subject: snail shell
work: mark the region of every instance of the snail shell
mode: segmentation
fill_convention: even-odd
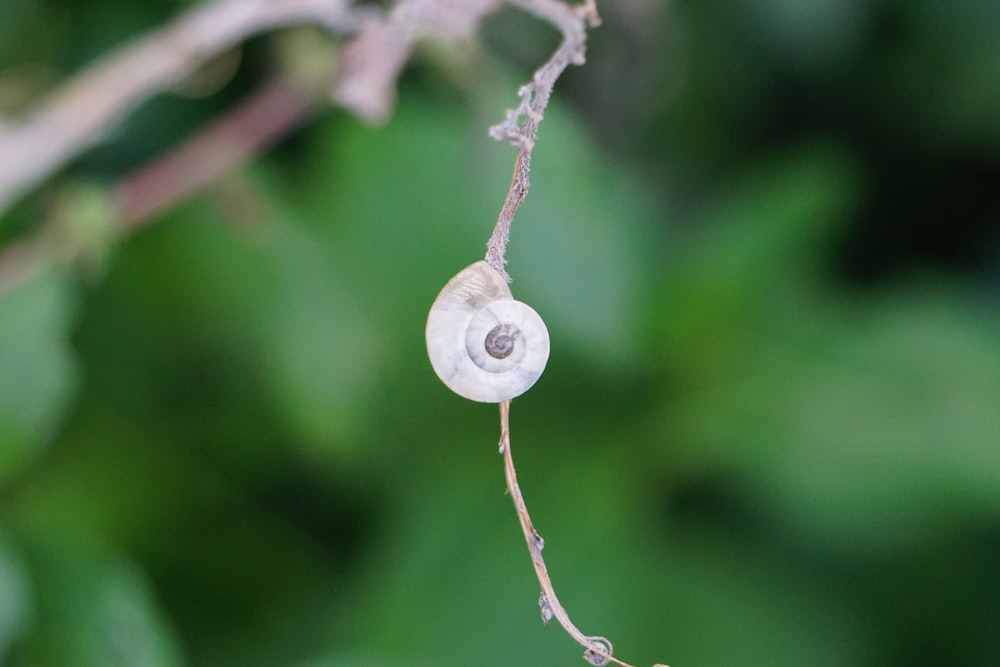
[[[529,306],[514,299],[507,284],[500,274],[483,260],[464,268],[446,284],[431,307],[426,326],[426,339],[429,358],[436,374],[452,391],[470,400],[488,403],[496,403],[519,396],[533,386],[545,368],[549,354],[549,335],[542,318]]]

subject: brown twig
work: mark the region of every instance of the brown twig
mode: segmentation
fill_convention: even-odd
[[[580,65],[585,62],[585,55],[587,28],[599,26],[600,20],[594,0],[587,0],[577,5],[568,5],[556,0],[509,0],[512,4],[553,24],[563,33],[563,41],[547,62],[535,72],[532,81],[519,88],[520,105],[515,109],[508,110],[504,121],[490,128],[490,135],[497,140],[507,141],[518,150],[511,183],[492,234],[487,244],[486,261],[509,282],[510,278],[505,269],[506,260],[505,256],[514,214],[528,192],[530,161],[539,125],[557,79],[570,64]]]
[[[576,627],[559,601],[550,578],[542,553],[544,541],[533,525],[518,483],[511,448],[509,421],[510,400],[499,403],[501,432],[499,449],[504,458],[505,474],[508,493],[511,496],[541,590],[539,601],[543,622],[547,625],[550,620],[555,618],[571,637],[585,648],[584,658],[593,665],[598,666],[614,663],[622,667],[633,667],[613,656],[613,647],[610,641],[603,637],[586,635]],[[659,664],[653,667],[667,667]]]
[[[209,126],[161,157],[123,179],[114,188],[114,198],[126,232],[141,225],[157,214],[168,209],[209,185],[222,175],[241,165],[251,156],[289,132],[305,120],[312,106],[307,94],[282,77],[266,83],[249,97]]]
[[[353,32],[368,14],[352,8],[350,0],[215,0],[197,6],[170,23],[106,56],[60,87],[30,115],[0,129],[0,211],[103,136],[115,122],[143,101],[189,75],[210,58],[254,35],[269,30],[298,24],[315,23],[340,32]]]
[[[315,97],[288,76],[279,76],[265,83],[248,97],[190,138],[121,179],[104,194],[106,206],[102,212],[109,217],[104,222],[115,236],[107,242],[117,242],[153,220],[161,213],[209,186],[224,174],[233,170],[267,145],[276,141],[307,119],[314,108]],[[82,258],[75,256],[76,252],[86,250],[72,234],[58,233],[59,224],[75,212],[66,209],[74,205],[72,199],[69,204],[62,202],[55,206],[48,222],[33,234],[9,243],[0,250],[0,294],[13,289],[28,279],[48,261],[60,258],[71,263]],[[68,247],[53,255],[52,242],[68,243]]]

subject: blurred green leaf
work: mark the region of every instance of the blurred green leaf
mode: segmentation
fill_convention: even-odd
[[[666,361],[689,385],[674,400],[669,429],[694,459],[750,479],[768,506],[810,537],[854,549],[877,543],[900,545],[954,522],[954,514],[973,507],[999,509],[995,490],[1000,483],[1000,464],[993,447],[1000,437],[1000,351],[994,337],[1000,323],[996,315],[951,291],[912,283],[863,306],[833,292],[816,274],[817,251],[838,213],[848,208],[855,192],[847,163],[824,149],[794,152],[769,169],[755,168],[707,219],[704,234],[665,276],[668,304],[658,321],[669,344],[662,350]]]
[[[814,144],[765,157],[738,174],[703,207],[700,223],[689,232],[675,234],[657,284],[664,303],[649,310],[657,347],[653,352],[694,373],[705,372],[702,363],[719,365],[723,373],[742,356],[754,354],[751,335],[763,325],[771,334],[773,318],[797,318],[802,306],[824,305],[817,291],[823,288],[821,249],[832,237],[843,216],[856,205],[858,194],[856,168],[844,152],[827,144]]]
[[[60,537],[54,537],[33,549],[32,570],[37,612],[32,629],[18,653],[15,665],[46,665],[52,667],[168,667],[184,664],[172,630],[165,621],[144,575],[128,560],[85,544],[62,541]]]
[[[874,17],[869,3],[864,0],[802,0],[795,2],[784,2],[780,0],[766,0],[755,4],[733,3],[736,12],[745,23],[751,35],[756,38],[758,47],[773,58],[775,66],[814,76],[843,68],[847,62],[858,56],[864,34],[871,29],[870,24]]]
[[[961,528],[955,517],[971,510],[1000,512],[1000,460],[995,453],[1000,434],[1000,352],[995,337],[1000,321],[946,293],[935,295],[917,287],[865,308],[813,314],[802,312],[759,333],[746,346],[755,352],[730,373],[684,398],[682,429],[694,455],[750,477],[779,514],[787,515],[809,537],[863,550],[879,543],[905,545],[934,530]]]
[[[639,335],[643,300],[648,294],[645,279],[653,263],[659,213],[650,194],[631,174],[615,168],[589,139],[581,126],[556,104],[548,110],[540,141],[550,149],[539,150],[533,161],[532,188],[515,221],[510,250],[514,297],[532,304],[545,318],[553,334],[566,345],[567,351],[588,357],[594,369],[606,373],[644,364],[640,357]]]
[[[7,664],[7,656],[13,643],[20,638],[31,623],[33,613],[28,571],[21,554],[15,549],[15,545],[6,532],[0,532],[0,663]]]
[[[288,203],[325,243],[329,258],[378,322],[387,327],[398,322],[400,306],[417,311],[427,308],[441,286],[428,295],[422,282],[437,272],[441,285],[462,267],[482,258],[505,192],[513,160],[509,149],[488,140],[483,129],[472,124],[470,116],[443,105],[430,105],[415,94],[403,97],[390,125],[375,130],[351,121],[321,123]]]
[[[994,75],[1000,65],[1000,54],[995,46],[1000,27],[1000,4],[975,0],[958,0],[946,5],[928,0],[917,0],[899,15],[901,36],[873,70],[872,103],[908,110],[891,121],[893,133],[903,131],[910,142],[935,148],[958,149],[961,153],[981,154],[1000,146],[1000,91]]]
[[[277,219],[270,227],[265,248],[273,282],[265,305],[267,316],[262,350],[265,375],[277,407],[285,415],[293,432],[308,443],[344,446],[359,439],[366,425],[365,403],[369,401],[383,362],[380,352],[387,346],[380,332],[370,324],[364,303],[349,290],[312,231],[287,220]]]
[[[55,435],[60,419],[73,396],[77,380],[74,360],[69,342],[75,299],[70,286],[62,276],[54,271],[42,271],[23,283],[0,295],[0,481],[15,472]]]

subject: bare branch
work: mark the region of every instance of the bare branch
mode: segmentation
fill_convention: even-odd
[[[129,175],[115,186],[114,195],[117,211],[126,230],[140,226],[153,216],[186,199],[245,161],[264,146],[278,139],[305,119],[311,107],[308,97],[283,77],[266,83],[248,98],[209,126],[150,164]]]
[[[584,657],[587,661],[598,667],[612,663],[624,667],[633,667],[614,657],[612,643],[604,637],[586,635],[575,626],[557,597],[542,554],[544,540],[534,528],[518,483],[511,448],[509,421],[510,400],[499,403],[501,431],[499,449],[504,458],[505,474],[508,492],[512,499],[541,589],[539,604],[543,621],[547,625],[550,620],[555,618],[571,637],[585,648]],[[653,667],[667,667],[659,664]]]
[[[504,0],[399,0],[387,17],[372,8],[356,8],[351,0],[214,0],[190,10],[166,26],[111,53],[56,90],[37,110],[18,122],[5,119],[0,124],[0,211],[105,135],[111,126],[143,101],[183,79],[209,59],[258,33],[293,25],[316,24],[340,35],[362,32],[346,47],[339,64],[332,99],[368,122],[382,122],[392,109],[396,78],[411,54],[414,40],[430,35],[452,40],[472,33],[485,15],[500,6]]]
[[[401,0],[391,12],[387,20],[369,23],[362,31],[344,50],[333,94],[334,100],[365,121],[376,123],[385,121],[392,109],[396,81],[400,72],[410,57],[414,41],[422,37],[430,35],[452,40],[466,37],[476,29],[484,16],[498,8],[504,0]]]
[[[163,28],[137,40],[100,60],[55,91],[34,113],[0,130],[0,210],[103,136],[114,122],[150,96],[181,80],[210,58],[255,34],[281,27],[315,22],[337,32],[351,32],[359,28],[364,16],[351,7],[351,0],[215,0],[194,8]]]
[[[595,27],[601,23],[594,0],[587,0],[577,5],[568,5],[557,0],[509,0],[510,3],[551,23],[564,34],[561,44],[546,63],[534,73],[532,81],[522,86],[518,92],[521,101],[516,109],[508,110],[504,121],[490,129],[490,134],[494,139],[506,141],[518,149],[511,184],[493,232],[487,244],[486,261],[509,282],[510,278],[505,269],[506,260],[505,256],[512,220],[517,209],[524,199],[529,188],[530,159],[540,123],[557,79],[570,64],[579,65],[585,62],[587,27]]]
[[[152,220],[159,214],[212,184],[221,176],[239,166],[262,148],[279,139],[306,120],[315,109],[319,95],[295,72],[268,80],[248,97],[194,135],[164,154],[125,176],[103,193],[105,222],[115,237],[108,242],[117,242]],[[89,251],[73,243],[72,234],[53,232],[76,205],[72,198],[67,204],[62,197],[50,209],[48,219],[37,231],[0,249],[0,294],[21,284],[46,263],[58,259],[73,265],[89,258],[76,256],[77,251]],[[61,242],[60,252],[52,253],[52,242]]]

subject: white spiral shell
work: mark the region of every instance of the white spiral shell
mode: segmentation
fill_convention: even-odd
[[[470,400],[488,403],[497,403],[519,396],[533,386],[543,371],[549,357],[549,335],[542,318],[529,306],[514,299],[507,284],[499,273],[483,260],[464,268],[446,284],[431,307],[426,326],[426,338],[428,354],[435,373],[454,392]]]

